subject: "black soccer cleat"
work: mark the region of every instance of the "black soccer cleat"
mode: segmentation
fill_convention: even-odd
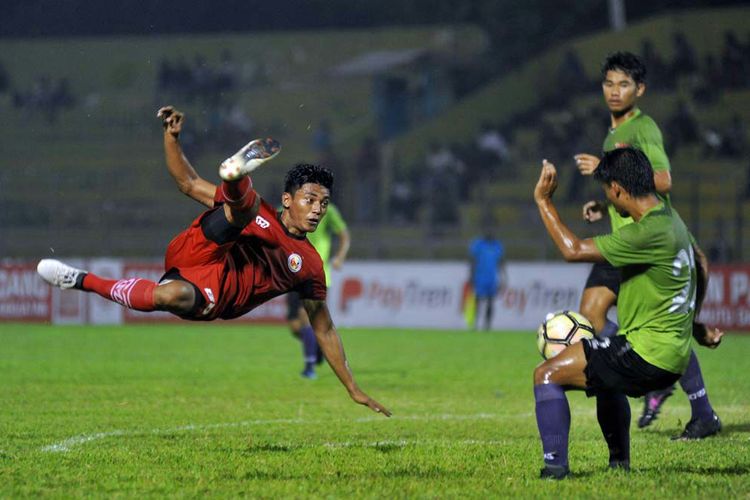
[[[630,472],[630,463],[628,459],[622,460],[610,460],[609,465],[609,469],[616,470],[626,472]]]
[[[718,415],[714,412],[711,419],[707,420],[691,419],[687,424],[685,428],[681,434],[672,437],[672,440],[698,440],[718,434],[722,429],[722,425]]]
[[[568,466],[564,466],[554,465],[547,464],[540,472],[540,479],[561,480],[572,477],[569,470]]]
[[[671,386],[666,389],[650,392],[645,395],[644,402],[644,409],[642,414],[638,421],[638,428],[644,428],[648,426],[656,420],[664,403],[672,394],[674,390],[674,386]]]

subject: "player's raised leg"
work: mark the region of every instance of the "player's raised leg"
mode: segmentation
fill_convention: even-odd
[[[227,219],[233,226],[244,227],[254,218],[258,208],[258,201],[256,193],[253,188],[249,174],[267,161],[275,157],[280,152],[280,146],[278,142],[270,138],[256,139],[247,144],[232,156],[226,159],[219,167],[219,175],[222,181],[219,189],[224,202]]]
[[[152,281],[140,278],[114,279],[108,279],[68,265],[58,260],[52,259],[43,259],[38,263],[37,270],[41,277],[51,285],[64,289],[75,289],[95,293],[106,299],[118,303],[127,308],[139,311],[148,312],[156,310],[162,310],[181,315],[187,314],[192,311],[196,300],[194,288],[189,283],[177,280],[162,284],[158,284]]]

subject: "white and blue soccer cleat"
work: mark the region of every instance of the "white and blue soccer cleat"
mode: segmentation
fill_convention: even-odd
[[[231,157],[226,159],[220,166],[219,171],[220,178],[225,181],[235,181],[247,175],[269,160],[275,157],[280,151],[280,145],[278,141],[270,138],[264,139],[255,139],[247,144]]]
[[[55,259],[43,259],[38,263],[37,270],[38,274],[48,283],[53,286],[63,289],[67,289],[76,288],[80,289],[81,283],[87,272],[80,269],[75,268]]]

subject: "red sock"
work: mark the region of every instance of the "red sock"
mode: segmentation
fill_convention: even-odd
[[[239,180],[231,182],[223,181],[220,187],[221,194],[224,200],[230,207],[240,209],[251,208],[255,201],[256,197],[256,193],[252,186],[252,181],[248,175]]]
[[[154,289],[157,285],[156,283],[145,279],[136,278],[117,280],[105,279],[90,273],[88,273],[83,280],[82,285],[83,290],[93,292],[107,299],[118,303],[130,309],[147,312],[155,310],[153,294]]]

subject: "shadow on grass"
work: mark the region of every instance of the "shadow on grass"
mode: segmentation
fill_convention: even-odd
[[[720,438],[723,436],[727,436],[736,433],[750,433],[750,423],[737,423],[735,424],[723,425],[722,430],[716,437]],[[646,434],[658,435],[671,438],[671,437],[679,435],[682,431],[683,427],[678,428],[640,431]]]
[[[637,468],[637,472],[648,472],[662,475],[666,473],[689,473],[705,475],[726,475],[743,476],[750,473],[750,464],[737,464],[732,466],[722,467],[701,467],[688,465],[680,466],[641,467]]]
[[[265,444],[260,444],[248,446],[243,452],[246,454],[263,453],[285,453],[300,449],[300,447],[296,447],[292,445],[281,444],[271,443]]]

